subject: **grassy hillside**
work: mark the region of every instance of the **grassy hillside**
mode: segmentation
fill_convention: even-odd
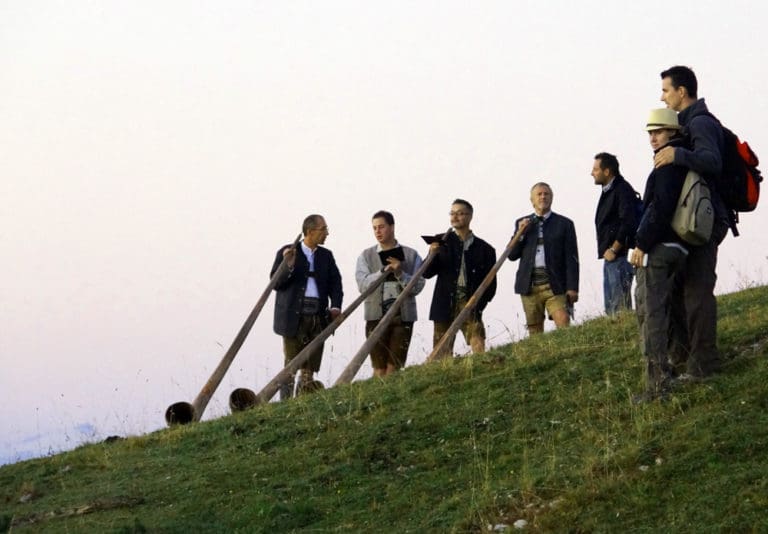
[[[39,532],[468,532],[510,529],[520,518],[528,521],[526,531],[615,532],[767,532],[768,524],[768,287],[758,287],[720,298],[719,340],[728,360],[724,373],[704,383],[679,386],[669,402],[634,406],[630,395],[640,390],[643,365],[636,347],[636,325],[631,313],[614,320],[604,318],[494,350],[486,355],[409,368],[389,380],[370,380],[212,421],[118,441],[84,446],[73,451],[0,468],[0,531]]]

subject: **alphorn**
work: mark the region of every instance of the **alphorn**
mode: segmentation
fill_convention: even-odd
[[[430,249],[429,254],[417,271],[413,274],[411,279],[368,337],[362,346],[353,357],[334,384],[334,385],[345,384],[351,382],[372,349],[395,316],[398,310],[412,291],[419,279],[437,255],[438,251]],[[443,236],[443,241],[448,234],[447,231]]]
[[[514,235],[494,265],[484,278],[464,307],[456,317],[447,330],[434,347],[432,351],[426,359],[427,363],[447,356],[443,351],[449,340],[453,339],[456,334],[476,306],[479,300],[487,289],[492,283],[495,276],[507,259],[513,247],[517,244],[528,225],[528,219],[523,219],[520,224],[518,230]]]
[[[274,274],[229,348],[192,404],[183,401],[172,404],[165,412],[165,419],[168,425],[185,424],[192,422],[199,422],[213,394],[220,384],[223,378],[248,335],[254,323],[280,278],[289,267],[284,257]],[[299,234],[293,243],[294,248],[298,246],[303,234]]]
[[[233,391],[230,397],[230,408],[234,411],[241,411],[251,408],[257,404],[269,402],[274,395],[278,392],[282,384],[288,383],[298,370],[309,358],[313,351],[317,349],[369,295],[373,293],[384,281],[390,272],[388,267],[385,267],[380,276],[354,301],[345,309],[301,351],[257,394],[246,388],[239,388]]]

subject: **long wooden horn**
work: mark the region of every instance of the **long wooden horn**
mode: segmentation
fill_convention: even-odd
[[[434,347],[432,351],[426,360],[427,363],[447,356],[443,351],[449,340],[453,338],[476,306],[479,300],[487,289],[491,284],[496,274],[504,264],[508,257],[512,249],[520,239],[528,225],[520,225],[519,229],[512,238],[496,262],[461,311],[456,317],[447,330]]]
[[[303,364],[308,360],[310,356],[342,323],[359,305],[383,283],[390,271],[387,266],[378,278],[353,302],[344,310],[301,351],[257,394],[246,388],[239,388],[233,391],[230,397],[230,408],[234,411],[240,411],[248,409],[260,403],[266,403],[277,393],[282,385],[289,382]]]
[[[334,385],[345,384],[351,382],[357,373],[373,347],[377,343],[381,336],[395,316],[398,310],[412,291],[419,279],[437,255],[438,251],[430,249],[429,253],[422,264],[417,271],[413,274],[411,279],[368,337],[364,343],[348,364],[334,384]],[[448,231],[443,236],[443,240],[447,239]]]
[[[183,401],[175,403],[168,407],[165,413],[165,419],[168,425],[181,424],[196,422],[200,420],[213,394],[219,385],[249,333],[254,323],[280,278],[288,268],[285,257],[280,264],[257,302],[229,348],[192,404]],[[294,241],[293,248],[298,247],[303,234],[299,234]]]

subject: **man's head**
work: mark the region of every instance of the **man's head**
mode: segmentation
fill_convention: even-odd
[[[394,217],[389,211],[380,210],[373,214],[372,219],[372,226],[375,238],[380,245],[394,245],[395,239],[395,234]]]
[[[457,199],[452,202],[451,209],[449,213],[451,226],[456,230],[468,230],[473,214],[473,207],[468,201],[461,199]]]
[[[671,139],[679,135],[680,127],[677,115],[672,109],[666,108],[652,109],[647,120],[646,129],[649,134],[650,143],[654,151],[668,144]]]
[[[595,184],[604,186],[610,183],[615,177],[619,175],[619,162],[615,155],[610,154],[606,152],[602,152],[595,155],[593,166],[591,174]]]
[[[531,189],[531,201],[536,214],[540,216],[546,215],[551,209],[553,195],[551,187],[547,183],[539,182],[534,185]]]
[[[313,248],[324,243],[326,238],[329,234],[329,230],[324,218],[320,215],[314,214],[306,217],[302,226],[302,230],[304,237],[304,242],[308,247]]]
[[[695,74],[689,67],[681,66],[674,66],[660,73],[662,81],[662,91],[661,100],[666,104],[668,108],[678,112],[683,110],[692,104],[697,100],[697,80]]]

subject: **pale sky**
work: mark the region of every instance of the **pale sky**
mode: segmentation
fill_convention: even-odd
[[[622,173],[641,193],[653,159],[644,126],[649,109],[661,106],[659,71],[677,63],[692,66],[699,79],[699,93],[718,117],[767,158],[768,64],[762,34],[768,8],[757,2],[466,2],[22,1],[0,0],[0,219],[0,463],[68,448],[114,434],[136,435],[164,427],[163,411],[174,401],[192,401],[228,347],[266,284],[275,250],[295,237],[306,214],[323,213],[332,231],[327,242],[342,272],[347,304],[357,296],[353,267],[361,249],[374,244],[369,216],[381,208],[394,212],[399,241],[427,253],[418,236],[447,229],[450,201],[461,196],[475,205],[474,231],[501,251],[512,233],[515,219],[530,212],[529,187],[542,179],[554,188],[553,210],[576,222],[581,262],[581,298],[576,311],[578,321],[602,313],[602,264],[597,258],[593,220],[599,189],[590,176],[594,153],[608,151],[618,155]],[[281,339],[272,333],[272,298],[207,410],[206,418],[226,415],[228,394],[236,387],[259,389],[282,368]],[[762,204],[755,213],[743,215],[740,238],[729,237],[720,249],[718,294],[768,281],[767,209]],[[512,287],[517,264],[508,263],[499,273],[499,291],[484,315],[492,347],[524,337],[522,309]],[[364,340],[362,311],[357,312],[328,340],[320,379],[332,384]],[[434,281],[429,281],[419,299],[419,315],[408,364],[423,363],[431,342],[432,324],[426,319]],[[367,361],[358,377],[371,376]]]

